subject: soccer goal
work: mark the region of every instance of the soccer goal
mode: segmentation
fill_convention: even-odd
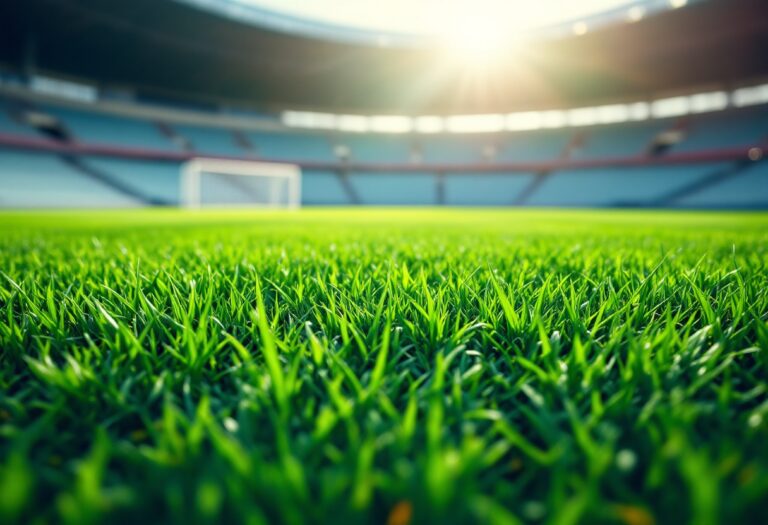
[[[190,208],[240,206],[244,207],[295,208],[300,207],[301,191],[301,171],[299,166],[287,164],[205,158],[195,158],[182,165],[180,180],[180,202],[182,206]]]

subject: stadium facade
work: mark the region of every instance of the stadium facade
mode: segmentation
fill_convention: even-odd
[[[768,44],[768,20],[765,3],[752,1],[672,3],[640,2],[649,15],[630,21],[614,12],[547,31],[536,40],[536,49],[507,62],[487,80],[481,96],[474,87],[461,86],[461,68],[436,64],[436,50],[427,43],[367,33],[372,41],[361,41],[354,32],[337,39],[317,31],[317,25],[287,25],[287,33],[269,16],[234,18],[232,13],[202,9],[194,2],[58,2],[35,0],[2,7],[4,19],[13,21],[0,47],[0,152],[3,207],[91,207],[179,205],[180,165],[195,156],[290,163],[302,167],[302,205],[399,205],[768,208],[768,165],[762,152],[768,147],[768,59],[755,51]],[[219,185],[220,200],[237,202],[242,187]],[[697,31],[685,31],[694,20]]]

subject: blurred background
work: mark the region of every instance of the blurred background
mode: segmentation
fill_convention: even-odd
[[[405,205],[717,208],[768,209],[768,76],[768,3],[763,0],[506,0],[130,0],[16,0],[0,4],[0,208],[180,206],[186,203],[182,167],[193,157],[246,162],[277,162],[300,167],[300,205]],[[224,166],[195,187],[202,203],[213,205],[289,205],[287,193],[231,170]],[[260,164],[249,164],[248,173],[261,174]]]

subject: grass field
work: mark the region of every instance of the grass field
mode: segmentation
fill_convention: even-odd
[[[404,210],[354,211],[328,210],[293,213],[177,212],[5,213],[0,223],[0,523],[388,523],[538,523],[701,524],[754,522],[768,513],[768,215],[711,213]]]

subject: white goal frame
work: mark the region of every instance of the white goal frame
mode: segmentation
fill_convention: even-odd
[[[301,197],[301,170],[299,166],[291,164],[262,162],[258,161],[232,160],[198,157],[185,162],[181,167],[180,182],[180,206],[196,209],[209,205],[203,203],[201,192],[201,179],[203,174],[233,175],[247,177],[263,177],[275,179],[282,179],[287,181],[287,204],[274,202],[258,203],[246,205],[239,204],[235,206],[261,207],[274,209],[281,208],[296,209],[300,207]],[[234,206],[226,203],[214,203],[209,206],[216,207]],[[273,184],[270,188],[270,192],[275,194],[277,186]]]

